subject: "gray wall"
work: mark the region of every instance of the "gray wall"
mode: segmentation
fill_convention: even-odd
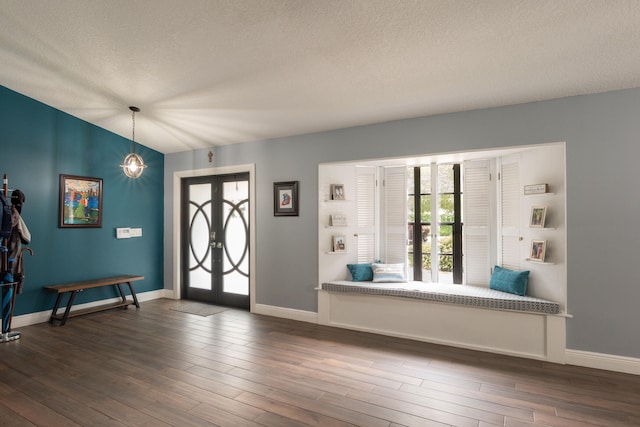
[[[567,322],[567,348],[623,356],[640,357],[640,342],[638,336],[640,289],[636,279],[638,254],[635,250],[640,240],[640,228],[636,224],[640,211],[640,193],[636,169],[640,152],[640,88],[483,110],[419,118],[259,142],[215,148],[214,166],[221,166],[256,163],[256,205],[257,303],[316,312],[317,302],[314,288],[318,270],[317,212],[318,208],[317,175],[319,163],[491,148],[566,141],[567,179],[568,310],[574,317]],[[206,155],[209,149],[169,155],[165,156],[165,225],[165,287],[171,288],[172,208],[172,172],[211,167]],[[300,180],[300,217],[273,217],[272,182]]]

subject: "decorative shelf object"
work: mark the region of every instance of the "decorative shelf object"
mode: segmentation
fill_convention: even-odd
[[[542,184],[524,185],[524,195],[543,194],[547,194],[548,192],[548,184],[544,183],[545,184]]]
[[[347,226],[347,216],[341,213],[335,213],[330,215],[330,223],[329,221],[330,226],[343,226],[341,227]]]
[[[344,184],[331,184],[330,188],[331,192],[331,200],[345,200],[345,197]]]
[[[333,235],[332,238],[332,252],[346,252],[347,248],[346,243],[346,236],[344,235]]]
[[[531,209],[529,228],[545,228],[545,220],[546,216],[547,208],[546,206],[532,206]]]
[[[533,262],[545,262],[545,257],[547,245],[547,240],[532,240],[530,250],[530,256],[529,260]]]

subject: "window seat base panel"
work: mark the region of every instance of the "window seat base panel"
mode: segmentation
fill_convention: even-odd
[[[320,324],[470,349],[560,363],[565,363],[566,335],[566,320],[565,316],[527,311],[510,311],[458,304],[451,304],[419,298],[389,296],[390,292],[376,293],[374,287],[368,287],[372,292],[357,293],[344,291],[339,282],[331,282],[318,291],[318,320]],[[354,286],[353,282],[345,282],[342,286]]]
[[[520,296],[483,287],[466,285],[456,285],[420,282],[391,283],[356,282],[348,281],[335,281],[322,284],[321,289],[333,292],[359,293],[419,299],[437,302],[485,308],[533,312],[547,314],[560,314],[560,307],[558,303],[528,296]]]

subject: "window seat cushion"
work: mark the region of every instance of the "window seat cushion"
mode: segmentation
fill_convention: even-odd
[[[487,308],[533,312],[548,314],[560,314],[560,305],[555,302],[528,296],[522,296],[477,286],[414,282],[384,284],[369,282],[334,281],[321,284],[321,289],[332,292],[359,293],[420,299],[437,302]]]

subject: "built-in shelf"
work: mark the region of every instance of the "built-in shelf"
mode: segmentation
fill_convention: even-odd
[[[334,229],[338,228],[343,229],[349,226],[345,224],[346,225],[325,225],[325,228]]]
[[[546,265],[555,265],[555,263],[553,262],[546,262],[548,261],[543,262],[535,260],[528,258],[524,260],[531,263]]]
[[[526,197],[542,196],[546,196],[555,195],[555,193],[551,192],[548,192],[544,193],[539,193],[529,194],[525,194]]]
[[[327,251],[326,254],[333,255],[344,254],[348,254],[348,251]]]

